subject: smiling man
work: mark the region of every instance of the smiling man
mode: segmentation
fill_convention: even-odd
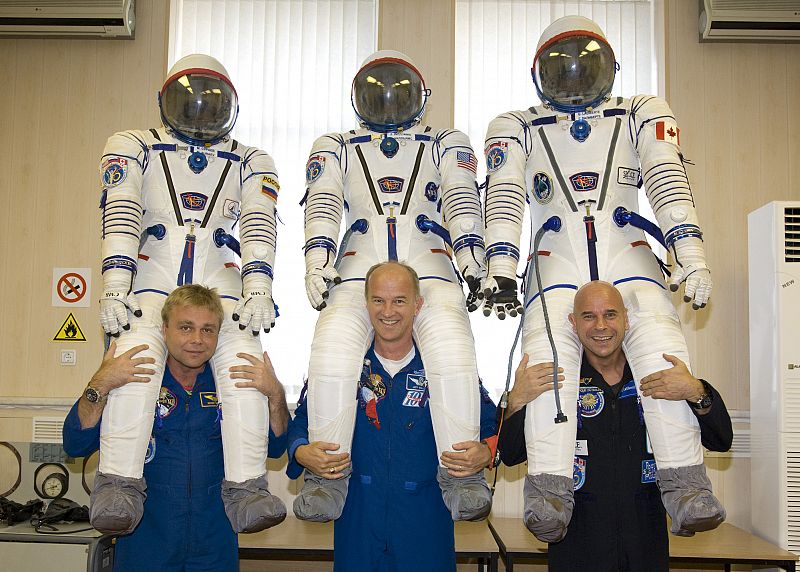
[[[145,413],[152,420],[150,441],[144,461],[143,482],[143,517],[132,533],[117,537],[114,558],[114,571],[159,570],[191,571],[196,570],[238,571],[237,537],[226,514],[221,495],[227,484],[224,480],[221,405],[209,361],[217,348],[223,317],[223,308],[217,292],[200,285],[185,285],[172,290],[161,310],[162,331],[168,355],[156,408]],[[100,445],[101,421],[110,391],[128,384],[155,383],[152,357],[140,355],[148,345],[138,345],[115,357],[116,342],[112,342],[98,371],[92,376],[87,389],[73,407],[64,423],[64,448],[70,456],[78,457],[91,455]],[[230,375],[239,391],[258,391],[267,397],[269,408],[269,457],[278,458],[285,450],[288,413],[283,389],[265,351],[262,359],[244,352],[236,355],[250,364],[231,366]],[[141,412],[129,411],[130,418],[138,419]]]
[[[440,471],[445,470],[451,477],[464,478],[480,474],[493,458],[493,448],[484,442],[468,441],[453,443],[438,459],[429,400],[429,385],[421,356],[413,337],[415,319],[424,306],[416,273],[410,266],[397,262],[387,262],[370,267],[365,280],[366,308],[374,333],[374,342],[364,357],[362,374],[358,383],[357,411],[351,456],[345,453],[336,453],[342,444],[317,441],[309,443],[307,403],[302,397],[289,430],[289,465],[286,473],[292,478],[297,478],[305,466],[309,502],[330,505],[330,494],[345,494],[339,488],[317,485],[353,474],[346,498],[332,499],[343,504],[343,512],[334,525],[334,571],[399,572],[414,570],[455,571],[454,527],[452,518],[437,482]],[[481,403],[481,438],[491,442],[495,431],[495,408],[487,393],[477,382],[472,389]]]
[[[657,484],[657,467],[647,435],[642,399],[687,400],[697,418],[703,445],[709,450],[725,451],[730,448],[733,435],[730,417],[719,393],[703,380],[693,377],[682,360],[668,354],[663,357],[674,366],[640,379],[639,392],[622,346],[629,327],[628,315],[620,292],[608,282],[593,281],[578,289],[569,322],[583,347],[577,413],[577,437],[574,460],[574,511],[563,541],[549,544],[549,571],[556,572],[587,570],[602,572],[666,572],[669,567],[666,515]],[[509,395],[505,421],[498,443],[503,463],[514,465],[526,461],[525,422],[526,404],[542,393],[542,387],[552,388],[553,363],[531,365],[529,376],[519,377]],[[714,510],[713,506],[697,506],[696,510]]]

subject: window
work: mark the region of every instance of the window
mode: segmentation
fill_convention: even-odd
[[[280,180],[278,243],[273,294],[281,315],[271,333],[262,335],[262,341],[286,390],[289,403],[297,400],[306,370],[317,312],[310,307],[304,292],[303,210],[298,204],[305,191],[305,164],[314,139],[327,132],[356,128],[356,119],[350,104],[350,84],[362,61],[377,48],[377,0],[171,0],[169,66],[186,54],[207,53],[219,59],[229,72],[239,95],[240,113],[232,136],[244,144],[258,147],[268,152],[275,160]]]

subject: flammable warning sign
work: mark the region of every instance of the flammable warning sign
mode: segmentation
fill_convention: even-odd
[[[86,338],[72,313],[69,314],[53,339],[53,341],[87,342]]]

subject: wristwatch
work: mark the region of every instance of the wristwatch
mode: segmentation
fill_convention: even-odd
[[[101,401],[105,398],[98,390],[94,388],[90,385],[88,385],[84,393],[84,395],[89,402],[93,403],[97,403]]]
[[[708,382],[703,379],[699,379],[703,386],[703,392],[699,399],[693,401],[691,400],[687,400],[690,406],[695,409],[700,410],[709,408],[713,402],[713,392]]]

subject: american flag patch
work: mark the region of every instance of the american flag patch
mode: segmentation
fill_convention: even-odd
[[[458,151],[456,154],[457,164],[459,167],[466,168],[476,174],[478,162],[474,154],[470,152]]]

